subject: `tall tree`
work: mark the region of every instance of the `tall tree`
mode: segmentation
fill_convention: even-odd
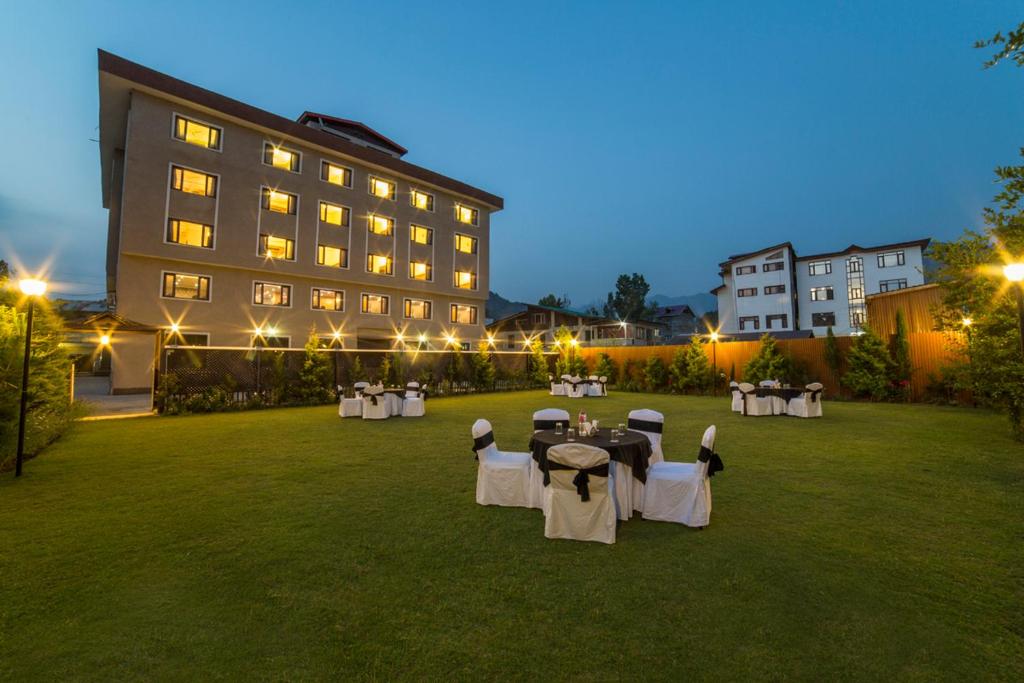
[[[997,32],[992,38],[976,41],[975,48],[996,47],[1000,48],[984,63],[984,68],[991,68],[1005,59],[1010,59],[1018,66],[1024,66],[1024,22],[1020,22],[1016,29],[1012,29],[1004,36],[1001,32]]]
[[[617,279],[615,292],[609,292],[607,298],[604,311],[604,315],[611,318],[616,317],[622,320],[631,321],[648,317],[653,307],[649,306],[646,297],[651,288],[642,274],[634,273],[632,275],[622,274]]]
[[[563,294],[562,297],[557,297],[553,294],[547,294],[538,301],[538,305],[560,308],[566,308],[571,305],[571,301],[567,294]]]

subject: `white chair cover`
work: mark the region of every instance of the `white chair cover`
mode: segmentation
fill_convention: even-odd
[[[369,382],[365,381],[359,381],[354,383],[353,387],[355,392],[355,398],[361,398],[364,390],[370,386]]]
[[[425,415],[425,400],[420,390],[420,384],[414,381],[407,383],[405,398],[402,402],[401,415],[404,417],[421,417]]]
[[[650,441],[652,449],[651,464],[664,460],[662,445],[662,437],[664,421],[664,415],[657,411],[646,409],[632,410],[628,415],[627,428],[631,431],[637,431],[646,435]],[[649,426],[641,423],[651,423]]]
[[[346,398],[343,394],[339,402],[339,417],[358,417],[362,415],[362,398]]]
[[[549,471],[550,483],[545,489],[545,537],[601,542],[608,544],[615,544],[616,517],[613,493],[613,479],[590,472],[585,474],[589,500],[584,501],[574,482],[582,470],[609,465],[609,454],[602,449],[579,443],[564,443],[552,447],[546,452],[549,463],[564,465],[573,469],[557,469]]]
[[[550,391],[550,395],[555,396],[566,396],[566,388],[564,382],[555,382],[553,374],[549,374]]]
[[[534,432],[549,428],[547,424],[556,421],[563,421],[566,425],[570,425],[570,416],[567,410],[550,408],[533,412]],[[539,509],[543,508],[544,494],[543,475],[537,463],[531,459],[530,502],[529,507]]]
[[[791,415],[805,418],[822,417],[822,397],[823,385],[817,382],[806,385],[804,393],[800,396],[789,401],[788,414]]]
[[[386,419],[390,414],[390,410],[387,395],[383,394],[383,386],[373,386],[364,388],[362,395],[362,419]]]
[[[743,414],[750,416],[764,416],[773,414],[772,405],[769,397],[757,397],[754,392],[755,388],[752,384],[744,382],[739,384],[739,388],[743,395],[743,399],[742,410]]]
[[[602,386],[597,375],[592,375],[588,377],[588,383],[586,386],[586,394],[590,397],[603,397]]]
[[[709,460],[701,461],[705,453],[709,456],[714,450],[716,427],[712,425],[705,432],[702,439],[702,454],[695,463],[663,462],[652,466],[648,472],[643,513],[643,519],[678,523],[693,527],[706,527],[709,522],[712,503],[710,481],[707,475]]]
[[[738,412],[742,413],[743,409],[743,395],[739,388],[739,384],[735,381],[730,381],[731,403],[731,410],[734,412]]]
[[[645,485],[633,476],[632,467],[617,461],[612,461],[616,479],[620,484],[615,490],[619,519],[629,519],[634,511],[642,511],[645,493]],[[628,415],[627,430],[643,433],[651,443],[652,452],[648,466],[664,461],[662,446],[662,437],[664,417],[660,412],[648,409],[631,410]]]
[[[608,378],[605,376],[600,376],[599,381],[601,385],[601,391],[603,396],[607,396],[607,386]]]
[[[476,502],[481,505],[492,505],[522,507],[529,507],[529,488],[531,455],[527,453],[507,452],[499,451],[493,439],[493,431],[491,425],[487,420],[479,419],[472,426],[474,446],[478,461],[478,473],[476,491]]]
[[[576,382],[575,386],[571,383],[566,385],[567,391],[567,395],[571,398],[581,398],[585,396],[587,384],[582,383],[582,378],[578,376],[571,377],[571,382]]]

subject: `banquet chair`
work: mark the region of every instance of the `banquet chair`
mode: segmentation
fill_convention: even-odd
[[[608,396],[607,389],[607,384],[608,380],[607,376],[600,376],[599,379],[601,390],[601,396]]]
[[[602,390],[602,386],[597,375],[592,375],[588,377],[588,382],[586,385],[586,395],[592,397],[599,397],[603,395]]]
[[[533,425],[534,433],[548,429],[553,429],[556,422],[562,423],[563,428],[568,428],[570,421],[570,416],[567,410],[550,408],[539,410],[533,413]],[[530,495],[530,502],[529,507],[541,509],[543,505],[544,495],[543,475],[535,461],[531,463]]]
[[[799,397],[794,398],[789,401],[788,414],[802,418],[822,417],[822,403],[821,399],[823,388],[821,383],[816,382],[806,385],[805,390]]]
[[[620,519],[630,519],[634,511],[642,511],[645,492],[644,484],[634,476],[632,466],[613,460],[614,475],[619,485],[614,489]],[[648,468],[654,464],[663,461],[662,439],[664,416],[659,412],[648,409],[631,410],[628,415],[627,430],[642,433],[651,444],[651,453],[648,464]]]
[[[734,412],[738,412],[742,413],[743,409],[743,394],[739,389],[739,384],[735,381],[730,381],[730,389],[732,398],[731,401],[731,410]]]
[[[648,409],[631,410],[628,415],[627,426],[629,430],[643,433],[650,440],[652,451],[650,463],[663,461],[662,439],[664,420],[663,413]]]
[[[425,400],[420,390],[419,382],[413,381],[407,384],[406,390],[401,409],[401,416],[406,417],[421,417],[425,415]]]
[[[709,475],[713,476],[715,469],[722,469],[720,460],[714,452],[716,428],[713,424],[704,433],[697,462],[662,462],[652,466],[648,472],[643,512],[643,519],[678,523],[693,527],[706,527],[709,523],[712,501]],[[709,468],[713,463],[717,464],[715,468]]]
[[[614,480],[608,476],[609,453],[605,450],[577,442],[554,445],[548,450],[549,484],[544,490],[545,534],[546,538],[602,542],[608,544],[615,543],[616,526],[617,522],[614,501]]]
[[[778,382],[775,380],[764,380],[759,382],[758,386],[763,387],[769,388],[773,388],[778,386]]]
[[[587,385],[583,382],[581,377],[577,376],[573,376],[567,386],[567,395],[571,398],[583,398],[586,394],[586,389]]]
[[[362,414],[362,406],[363,404],[361,395],[364,388],[368,386],[368,382],[359,381],[353,385],[354,394],[354,398],[348,398],[342,397],[340,401],[339,412],[339,417],[360,417]]]
[[[742,414],[749,416],[759,416],[772,415],[772,407],[770,397],[757,397],[755,393],[755,386],[749,383],[745,382],[739,384],[739,389],[743,395]]]
[[[549,394],[553,396],[566,396],[566,390],[564,382],[555,382],[553,374],[549,374],[550,390]]]
[[[522,507],[529,507],[529,491],[531,455],[527,453],[499,451],[495,443],[492,426],[487,420],[479,419],[472,425],[473,449],[477,453],[478,469],[476,492],[476,502],[481,505],[492,505]]]
[[[362,393],[362,417],[364,420],[369,419],[385,419],[389,417],[390,413],[387,398],[383,390],[383,386],[378,385],[365,388]]]

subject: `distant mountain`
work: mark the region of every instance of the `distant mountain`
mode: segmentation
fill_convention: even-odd
[[[489,296],[485,308],[485,317],[491,320],[497,320],[526,310],[526,304],[521,303],[508,300],[495,292],[489,290]]]
[[[699,316],[707,312],[717,310],[717,298],[709,293],[698,293],[689,295],[669,296],[660,294],[649,297],[649,301],[653,302],[660,306],[688,305]]]

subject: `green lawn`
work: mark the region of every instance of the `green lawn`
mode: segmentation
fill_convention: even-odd
[[[425,419],[339,420],[333,407],[83,423],[27,466],[20,482],[7,472],[0,481],[0,679],[80,679],[582,679],[1024,679],[1024,448],[1010,440],[1004,417],[979,410],[825,402],[825,419],[742,418],[728,411],[728,400],[634,394],[578,402],[533,392],[431,400]],[[632,408],[650,407],[666,413],[665,451],[669,459],[692,460],[705,426],[717,423],[725,471],[713,480],[714,510],[707,531],[634,519],[620,525],[616,546],[545,540],[540,511],[477,506],[470,426],[478,416],[492,420],[500,449],[526,450],[532,410],[547,406],[586,407],[590,415],[615,424]]]

